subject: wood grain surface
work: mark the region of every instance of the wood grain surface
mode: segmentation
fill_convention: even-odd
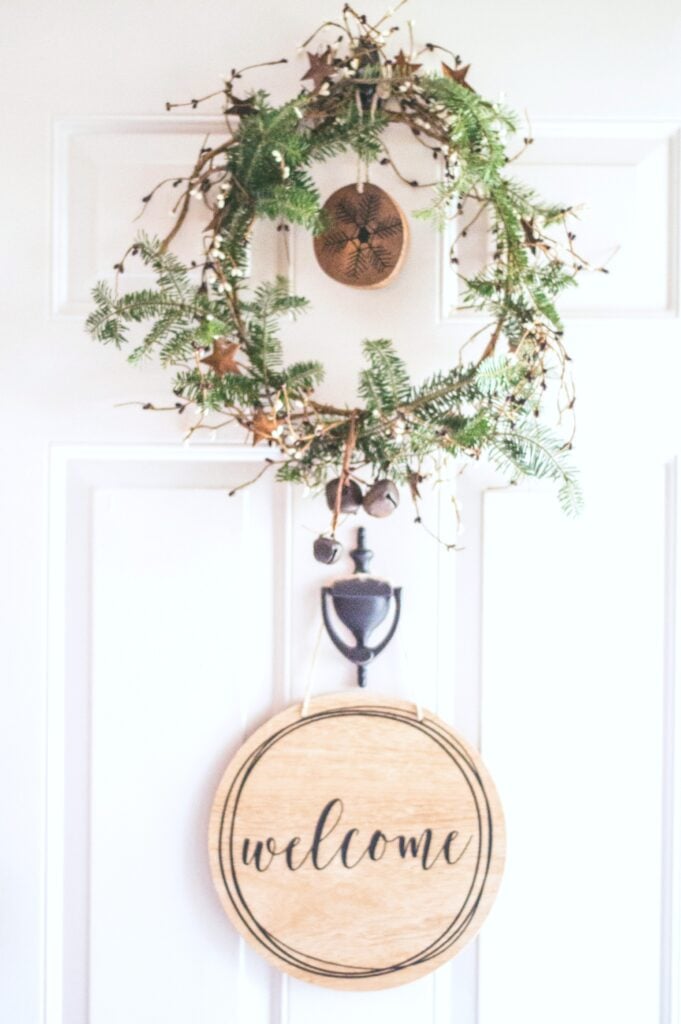
[[[377,989],[409,982],[447,961],[475,936],[490,908],[502,877],[505,845],[503,815],[496,791],[476,752],[442,721],[427,711],[420,722],[413,703],[354,693],[316,698],[303,718],[298,704],[271,718],[242,745],[222,777],[210,815],[209,840],[211,870],[223,907],[240,933],[266,958],[295,977],[334,988]]]
[[[337,282],[359,288],[378,288],[386,285],[396,277],[402,266],[408,247],[409,232],[406,217],[396,202],[384,190],[367,182],[360,193],[356,184],[345,186],[334,192],[325,203],[323,210],[328,226],[324,232],[314,238],[315,255],[322,269]]]

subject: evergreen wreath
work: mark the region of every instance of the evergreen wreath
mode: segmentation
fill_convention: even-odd
[[[140,233],[116,266],[116,284],[97,283],[87,328],[97,340],[120,347],[130,343],[130,327],[147,321],[146,333],[127,356],[135,364],[154,354],[175,371],[173,389],[178,411],[193,407],[198,417],[188,433],[238,424],[254,443],[265,442],[279,452],[263,466],[275,465],[278,478],[318,488],[326,483],[334,533],[340,513],[358,507],[368,476],[395,505],[400,497],[391,482],[408,485],[418,510],[419,483],[443,461],[486,457],[513,481],[524,475],[556,480],[561,504],[568,513],[578,510],[581,495],[568,459],[573,437],[558,437],[538,418],[547,380],[555,379],[560,414],[573,415],[575,398],[555,300],[588,264],[576,253],[568,221],[572,208],[547,204],[508,174],[507,136],[518,131],[517,118],[502,106],[482,98],[467,81],[469,66],[446,48],[430,43],[416,49],[409,23],[407,40],[395,55],[389,46],[398,29],[386,16],[374,24],[346,4],[338,21],[327,22],[304,43],[310,65],[302,80],[309,84],[282,106],[274,106],[264,91],[241,92],[244,70],[233,70],[217,93],[188,102],[191,108],[220,95],[227,133],[214,144],[204,144],[189,175],[159,184],[142,200],[146,206],[161,188],[179,189],[174,226],[163,240]],[[390,339],[365,340],[359,387],[362,406],[330,405],[314,397],[325,370],[319,361],[285,362],[278,330],[281,317],[301,314],[308,300],[290,293],[284,277],[250,289],[247,280],[250,232],[257,218],[267,218],[283,229],[294,223],[317,235],[325,228],[320,196],[309,171],[316,162],[350,151],[363,163],[390,165],[402,180],[433,193],[429,207],[416,213],[441,227],[452,217],[464,222],[456,242],[483,212],[488,217],[495,250],[489,266],[464,280],[463,304],[488,321],[477,333],[483,353],[414,385]],[[401,173],[383,139],[387,125],[399,124],[432,153],[437,181],[423,185]],[[193,203],[203,204],[208,215],[200,258],[186,266],[170,248]],[[156,287],[120,294],[117,279],[134,256],[155,273]],[[312,52],[308,49],[321,31],[333,32],[333,41]],[[431,54],[443,59],[437,72],[424,68]]]

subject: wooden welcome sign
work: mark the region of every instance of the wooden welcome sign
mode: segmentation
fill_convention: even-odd
[[[239,932],[272,963],[298,978],[335,988],[378,989],[414,980],[451,958],[476,935],[491,905],[500,882],[504,857],[504,823],[498,796],[476,752],[438,718],[428,713],[419,721],[413,703],[347,693],[317,698],[303,717],[299,704],[270,719],[243,744],[221,779],[211,814],[209,842],[213,877],[224,908]]]

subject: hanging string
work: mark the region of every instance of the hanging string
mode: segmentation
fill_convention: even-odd
[[[362,178],[363,161],[361,159],[358,154],[357,158],[356,181],[356,187],[358,194],[362,194],[364,191],[364,182]]]
[[[356,183],[357,193],[362,194],[364,190],[364,183],[362,179],[362,159],[358,153],[357,158]],[[355,90],[355,102],[360,121],[364,119],[364,113],[359,90]]]
[[[289,283],[292,288],[292,274],[293,264],[291,248],[290,233],[290,224],[283,220],[276,226],[281,240],[278,256],[281,257],[283,249],[283,268],[281,265],[281,259],[279,259],[279,270]]]
[[[357,183],[356,187],[359,194],[363,194],[366,184],[370,184],[370,164],[369,160],[361,158],[358,153],[357,160],[357,169],[356,173]],[[379,100],[378,89],[375,87],[370,105],[369,116],[369,120],[374,123]],[[361,120],[363,119],[365,111],[361,102],[358,91],[355,95],[358,112]]]
[[[420,700],[420,685],[418,681],[415,682],[409,671],[409,664],[406,649],[402,643],[399,630],[396,635],[397,646],[403,667],[403,678],[407,683],[407,685],[416,688],[416,699],[414,702],[416,715],[419,722],[422,722],[424,717],[424,710]],[[420,675],[416,677],[420,681]]]
[[[301,708],[301,717],[306,717],[308,712],[315,671],[323,629],[323,622],[320,618],[318,632],[310,660],[308,671],[308,675]]]
[[[350,414],[347,437],[345,442],[341,472],[337,486],[333,512],[331,532],[334,539],[341,510],[341,505],[343,496],[343,492],[347,484],[349,478],[351,461],[356,441],[356,411],[353,410]]]
[[[361,194],[364,192],[366,184],[370,184],[370,171],[369,162],[357,156],[356,183],[356,188],[358,193]]]

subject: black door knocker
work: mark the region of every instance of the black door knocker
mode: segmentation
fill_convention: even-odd
[[[365,529],[361,526],[358,530],[357,548],[350,553],[355,565],[354,575],[336,580],[331,586],[323,587],[321,594],[323,620],[328,633],[336,648],[357,667],[357,678],[359,687],[366,686],[367,666],[383,651],[394,635],[399,621],[401,609],[401,587],[394,588],[386,581],[368,574],[368,568],[374,553],[365,547]],[[375,647],[369,646],[370,635],[388,616],[391,598],[394,598],[394,615],[392,623],[386,635]],[[345,642],[337,633],[330,616],[330,606],[331,602],[339,620],[350,632],[356,641],[354,646]]]

